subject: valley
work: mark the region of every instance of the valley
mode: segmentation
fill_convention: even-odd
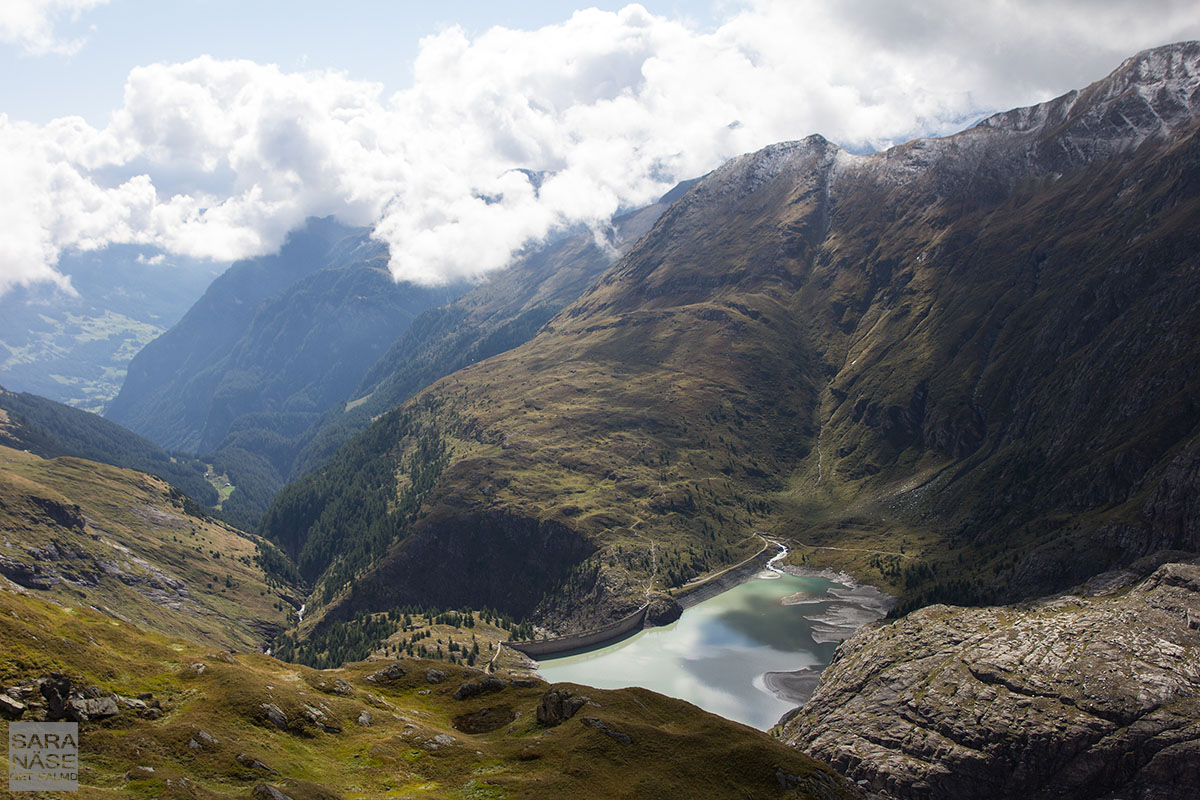
[[[253,798],[780,797],[921,800],[968,797],[1184,799],[1200,787],[1200,371],[1200,42],[1143,50],[1094,83],[1039,104],[991,115],[957,133],[857,154],[815,134],[736,157],[646,206],[545,236],[487,278],[430,285],[393,281],[387,245],[370,230],[311,216],[275,254],[234,262],[184,315],[140,350],[103,418],[32,394],[0,390],[0,713],[13,720],[80,718],[83,795]],[[585,638],[587,652],[555,653]]]
[[[756,529],[789,545],[795,560],[840,568],[902,596],[901,613],[934,601],[995,602],[1054,592],[1161,550],[1196,551],[1195,529],[1180,519],[1187,491],[1189,450],[1200,415],[1189,355],[1197,350],[1194,219],[1200,208],[1195,182],[1195,44],[1140,54],[1103,81],[1043,105],[1001,114],[946,139],[916,141],[870,157],[851,155],[817,136],[732,160],[679,198],[619,263],[526,343],[447,376],[383,417],[319,469],[281,492],[260,531],[292,554],[321,589],[311,613],[343,620],[360,610],[433,599],[447,606],[482,604],[567,632],[598,627],[637,608],[648,584],[665,591],[752,554]],[[369,532],[342,509],[391,507]],[[341,552],[329,548],[333,519],[340,520]],[[523,569],[522,590],[499,577]],[[1155,376],[1120,383],[1112,375]],[[379,482],[396,474],[395,494]]]
[[[34,286],[16,288],[4,299],[5,313],[0,319],[0,384],[20,392],[31,393],[100,414],[119,392],[130,361],[142,348],[176,323],[199,297],[219,269],[192,259],[170,256],[151,248],[117,246],[98,252],[64,254],[59,264],[71,288]]]

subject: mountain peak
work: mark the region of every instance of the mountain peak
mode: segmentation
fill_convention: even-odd
[[[829,164],[842,150],[817,133],[803,139],[773,144],[754,152],[733,158],[704,178],[691,196],[695,202],[708,203],[719,197],[736,203],[786,173],[808,170],[815,164]]]
[[[1074,90],[1047,102],[995,114],[978,123],[976,130],[1034,134],[1037,138],[1048,137],[1060,139],[1064,147],[1075,151],[1073,156],[1088,161],[1107,152],[1136,148],[1148,138],[1169,135],[1194,121],[1200,108],[1200,42],[1187,41],[1145,50],[1127,59],[1110,74],[1082,90]]]
[[[1112,82],[1123,80],[1128,84],[1155,86],[1171,82],[1188,83],[1195,89],[1200,72],[1200,41],[1184,41],[1144,50],[1125,60],[1110,76],[1098,83]]]

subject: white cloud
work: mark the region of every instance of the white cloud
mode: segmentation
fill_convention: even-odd
[[[18,45],[27,53],[33,55],[44,55],[52,53],[68,55],[78,51],[83,45],[82,38],[64,39],[55,30],[56,24],[64,17],[74,21],[84,12],[101,5],[107,4],[110,0],[4,0],[0,5],[0,42]]]
[[[53,266],[60,250],[134,241],[190,256],[230,259],[272,251],[307,216],[335,214],[350,223],[376,226],[376,236],[389,243],[396,277],[431,282],[478,276],[505,265],[516,251],[567,224],[600,224],[620,208],[647,203],[677,181],[707,172],[731,156],[815,132],[855,149],[878,147],[919,134],[951,132],[984,112],[1034,102],[1101,77],[1138,49],[1200,34],[1200,12],[1192,3],[1001,0],[968,4],[947,0],[903,3],[874,0],[764,2],[742,5],[711,34],[630,6],[619,12],[579,11],[563,23],[532,31],[493,29],[473,39],[454,27],[422,41],[412,88],[385,98],[382,87],[338,73],[286,73],[274,66],[208,58],[136,68],[128,77],[123,105],[102,130],[72,118],[36,126],[0,118],[0,173],[10,185],[0,209],[11,223],[0,236],[0,291],[14,283],[56,279]],[[520,169],[546,173],[538,190]]]

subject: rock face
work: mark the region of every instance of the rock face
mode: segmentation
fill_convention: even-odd
[[[886,798],[1092,798],[1117,793],[1124,799],[1191,798],[1200,788],[1200,566],[1169,563],[1132,588],[1103,596],[1065,595],[1026,606],[981,608],[927,607],[895,623],[864,631],[840,647],[809,704],[783,727],[783,740],[829,763],[854,781],[866,781]]]

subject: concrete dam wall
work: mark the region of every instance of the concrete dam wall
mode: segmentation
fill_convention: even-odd
[[[614,641],[645,627],[648,605],[644,605],[632,613],[606,626],[583,633],[529,641],[506,641],[501,644],[534,658],[602,645]],[[759,552],[740,563],[708,578],[674,590],[671,595],[684,608],[691,607],[744,581],[765,567],[774,554],[771,542],[762,536],[764,544]]]
[[[579,634],[570,635],[530,641],[505,641],[504,645],[534,658],[542,656],[591,647],[617,639],[641,629],[644,624],[648,606],[644,605],[633,613],[601,628]]]

